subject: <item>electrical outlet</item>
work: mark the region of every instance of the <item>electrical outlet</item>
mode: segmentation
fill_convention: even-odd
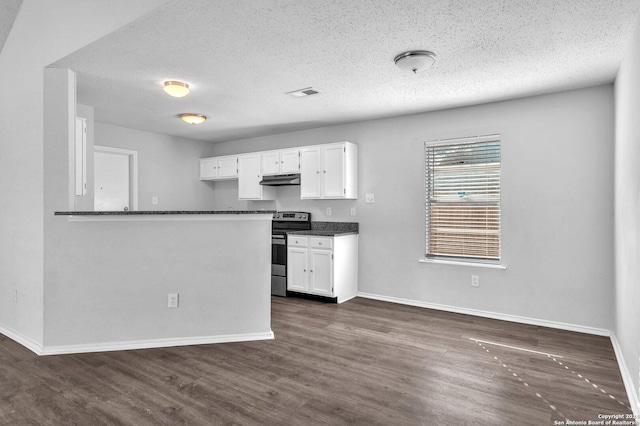
[[[374,194],[370,193],[369,193],[365,195],[365,203],[371,204],[374,203],[375,199]]]
[[[479,287],[480,283],[479,280],[479,276],[477,275],[472,275],[471,278],[471,286],[474,287]]]
[[[353,207],[351,209],[351,216],[356,216],[356,209],[357,208]]]
[[[179,294],[177,293],[171,293],[169,294],[168,295],[168,308],[178,308],[179,304]]]
[[[158,203],[158,198],[157,196],[153,196],[152,199],[152,205],[157,205]]]
[[[326,210],[326,216],[331,216],[332,213],[332,209],[329,207],[327,207]]]

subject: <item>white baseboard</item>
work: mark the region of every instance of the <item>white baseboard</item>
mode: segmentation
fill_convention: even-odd
[[[55,355],[81,353],[100,352],[168,347],[209,344],[267,340],[275,339],[274,333],[271,331],[264,333],[256,333],[238,334],[215,336],[207,336],[180,338],[156,339],[133,341],[101,343],[70,345],[50,346],[44,347],[35,341],[11,329],[0,325],[0,333],[20,344],[38,355]]]
[[[114,351],[144,349],[167,347],[224,343],[264,340],[274,339],[274,335],[272,331],[265,333],[254,333],[212,336],[160,339],[90,344],[50,346],[42,348],[40,355],[52,355]]]
[[[38,355],[42,355],[42,345],[32,339],[4,326],[0,325],[0,333],[13,340]]]
[[[612,332],[611,338],[612,345],[618,362],[623,381],[631,407],[636,418],[640,418],[640,400],[632,379],[623,356],[622,350],[616,336]]]
[[[401,304],[463,314],[513,322],[546,327],[602,336],[609,336],[612,334],[610,330],[578,325],[525,317],[479,310],[431,303],[367,293],[358,292],[357,296],[360,297]]]
[[[338,301],[337,303],[340,304],[348,301],[353,299],[357,297],[357,295],[353,295],[351,296],[350,296]]]

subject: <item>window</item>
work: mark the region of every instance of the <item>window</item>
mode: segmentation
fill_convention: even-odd
[[[500,182],[501,144],[499,135],[430,142],[425,143],[426,161],[426,257],[434,259],[457,259],[469,261],[500,261],[501,252],[500,231]]]

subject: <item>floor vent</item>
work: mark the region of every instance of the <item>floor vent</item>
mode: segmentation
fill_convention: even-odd
[[[289,95],[290,95],[294,97],[303,97],[317,94],[322,92],[317,89],[310,87],[308,88],[301,89],[294,91],[285,93]]]

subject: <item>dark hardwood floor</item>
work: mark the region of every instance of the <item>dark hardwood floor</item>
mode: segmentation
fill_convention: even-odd
[[[553,425],[555,420],[598,420],[598,414],[631,413],[611,344],[608,338],[498,321],[358,298],[337,306],[303,299],[274,297],[272,313],[275,340],[267,341],[86,354],[39,357],[0,334],[0,425],[227,425],[309,425],[326,424],[407,425]]]

